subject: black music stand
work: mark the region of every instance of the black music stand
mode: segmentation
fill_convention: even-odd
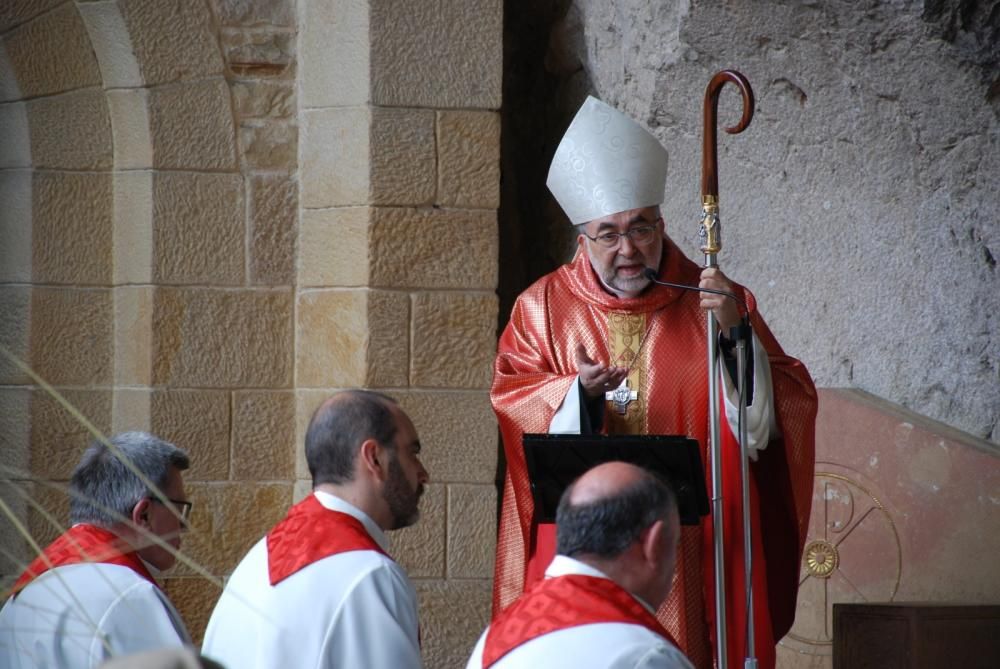
[[[523,434],[523,447],[533,496],[536,522],[554,523],[559,500],[566,487],[590,468],[607,461],[623,461],[638,465],[658,473],[670,483],[676,495],[681,522],[685,525],[697,525],[701,516],[709,515],[709,505],[699,446],[696,440],[683,436],[627,435]]]

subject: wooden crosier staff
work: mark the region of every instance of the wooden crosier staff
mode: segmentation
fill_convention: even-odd
[[[704,267],[717,267],[717,255],[721,247],[720,221],[719,217],[716,127],[719,95],[726,82],[734,83],[741,91],[743,102],[742,116],[738,125],[725,128],[727,133],[738,134],[747,128],[753,116],[754,96],[748,80],[741,73],[731,70],[723,70],[714,75],[706,89],[703,111],[702,213],[699,235],[702,243],[700,248],[705,255]],[[727,669],[726,601],[724,565],[722,475],[720,431],[720,394],[717,364],[718,324],[710,311],[707,315],[707,338],[709,389],[709,423],[712,482],[712,502],[717,668]],[[741,477],[743,500],[744,554],[748,629],[747,636],[746,668],[755,668],[753,613],[749,513],[748,460],[746,452],[746,433],[743,352],[741,348],[738,368],[740,401],[739,438],[742,456]]]

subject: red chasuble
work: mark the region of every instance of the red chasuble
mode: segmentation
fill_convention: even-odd
[[[700,441],[709,489],[710,465],[707,449],[709,431],[706,320],[696,292],[653,285],[636,298],[620,299],[604,291],[583,252],[571,262],[537,281],[518,298],[509,323],[499,341],[491,399],[501,427],[507,461],[494,582],[494,616],[511,604],[534,578],[540,577],[553,552],[551,526],[532,527],[533,505],[521,442],[523,432],[544,433],[576,376],[575,348],[582,343],[592,358],[629,367],[629,387],[639,394],[622,416],[606,404],[604,431],[610,434],[640,433],[689,436]],[[753,329],[769,356],[779,433],[751,466],[751,511],[754,552],[756,652],[762,669],[774,666],[774,644],[789,630],[794,616],[801,553],[805,539],[812,497],[816,392],[803,364],[785,355],[756,310],[754,298],[743,287],[734,288],[748,302]],[[674,589],[656,615],[696,667],[711,668],[714,619],[712,523],[708,515],[699,526],[682,528]],[[731,647],[730,666],[742,666],[745,637],[741,505],[738,450],[731,431],[722,429],[725,518],[724,530],[727,582],[727,633]],[[685,257],[670,240],[665,238],[660,280],[697,286],[702,269]]]
[[[311,494],[291,508],[284,519],[277,524],[267,536],[267,553],[270,585],[274,586],[289,576],[317,561],[339,553],[361,550],[372,550],[387,556],[385,552],[369,534],[362,523],[353,516],[326,508],[316,499],[315,494]]]
[[[487,633],[483,653],[483,668],[487,669],[504,656],[521,645],[546,634],[583,625],[602,623],[625,623],[643,626],[676,645],[669,633],[645,607],[629,593],[609,579],[576,574],[537,581],[522,597],[496,617]]]
[[[112,564],[126,567],[158,587],[157,583],[136,553],[111,531],[101,527],[87,524],[79,524],[70,528],[45,549],[42,554],[33,561],[15,583],[12,592],[16,594],[36,578],[52,568],[82,563],[91,563]]]

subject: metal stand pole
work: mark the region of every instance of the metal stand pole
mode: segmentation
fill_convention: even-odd
[[[717,351],[718,333],[714,315],[708,313],[708,352],[710,420],[710,441],[713,535],[715,598],[715,618],[717,665],[718,669],[727,669],[728,663],[727,650],[725,560],[722,531],[724,522],[719,404],[720,400]]]
[[[752,341],[748,323],[737,338],[737,366],[739,405],[739,428],[738,435],[741,458],[741,486],[742,492],[744,572],[746,595],[745,603],[747,620],[746,639],[746,655],[743,669],[757,669],[757,661],[755,650],[755,633],[753,587],[753,560],[750,512],[749,475],[749,459],[747,429],[746,365],[747,353],[747,342]]]
[[[708,451],[711,462],[711,500],[712,504],[715,605],[716,655],[718,669],[728,669],[727,646],[725,560],[722,531],[724,526],[724,511],[723,506],[720,401],[718,358],[718,325],[712,312],[706,314],[707,322],[707,357],[709,396],[709,438]],[[721,246],[718,210],[718,202],[715,197],[707,196],[703,198],[703,213],[700,231],[702,250],[705,254],[705,267],[717,267],[717,252]]]

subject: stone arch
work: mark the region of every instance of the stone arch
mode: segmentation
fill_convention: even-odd
[[[193,190],[210,200],[218,191],[210,186],[222,181],[235,209],[242,214],[244,198],[236,153],[236,127],[222,65],[216,22],[206,4],[102,0],[95,2],[55,1],[12,4],[0,12],[0,192],[4,203],[0,217],[0,343],[38,372],[101,431],[150,427],[154,299],[157,283],[194,281],[175,260],[191,248],[172,213],[172,198],[183,200]],[[5,417],[2,443],[6,461],[18,469],[13,481],[39,497],[38,480],[64,481],[89,437],[84,426],[5,360],[0,363],[0,406]],[[240,217],[230,216],[235,259],[226,264],[233,285],[243,281],[243,237]],[[15,509],[41,544],[55,532],[30,514],[22,498]],[[65,499],[53,504],[57,517],[64,517]],[[2,565],[0,578],[8,577],[17,566]],[[13,528],[5,523],[3,534],[5,541]]]
[[[75,3],[44,2],[11,4],[0,18],[2,42],[0,132],[8,149],[0,163],[0,190],[15,204],[0,214],[0,247],[5,248],[4,269],[0,271],[0,302],[6,315],[2,337],[12,353],[57,387],[98,425],[105,425],[110,412],[110,341],[104,338],[112,314],[109,273],[111,215],[110,170],[112,166],[108,115],[99,72],[84,24]],[[33,384],[29,375],[6,364],[0,377],[0,396],[10,428],[3,450],[12,453],[16,469],[5,483],[4,495],[20,502],[18,510],[34,536],[41,542],[56,532],[28,511],[27,497],[13,494],[24,491],[37,498],[42,495],[35,482],[41,479],[65,479],[68,475],[60,445],[85,439],[85,430],[48,395]]]

